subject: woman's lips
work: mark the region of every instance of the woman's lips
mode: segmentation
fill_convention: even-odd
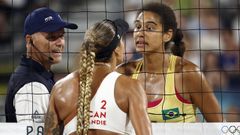
[[[147,44],[143,38],[139,38],[136,42],[136,47],[140,48],[144,48],[146,46],[144,45],[148,45]]]

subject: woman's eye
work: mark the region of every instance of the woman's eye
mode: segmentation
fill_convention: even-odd
[[[146,30],[149,31],[155,30],[154,29],[154,28],[150,26],[147,26]]]
[[[137,24],[135,25],[135,29],[137,29],[137,30],[141,29],[141,25]]]

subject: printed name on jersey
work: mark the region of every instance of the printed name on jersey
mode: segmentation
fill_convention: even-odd
[[[101,103],[103,105],[101,105],[99,110],[95,111],[96,112],[90,111],[91,122],[90,120],[91,125],[92,124],[101,125],[106,125],[106,118],[107,114],[106,111],[106,107],[107,103],[106,100],[102,100]]]
[[[90,111],[90,117],[97,118],[101,118],[99,119],[106,118],[106,112],[104,111],[98,111],[94,112]]]

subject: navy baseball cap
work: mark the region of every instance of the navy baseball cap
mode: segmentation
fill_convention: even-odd
[[[56,12],[46,7],[42,7],[42,8],[35,9],[33,12],[29,13],[25,20],[24,27],[24,35],[25,37],[28,33],[30,35],[37,32],[54,32],[62,28],[75,29],[79,28],[78,27],[77,25],[73,23],[69,23],[62,20],[61,16]]]

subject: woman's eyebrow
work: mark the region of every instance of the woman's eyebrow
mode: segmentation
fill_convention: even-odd
[[[149,20],[151,21],[147,21],[143,23],[147,24],[148,22],[148,24],[151,23],[155,25],[157,25],[157,23],[153,21]],[[140,21],[139,20],[135,20],[134,23],[139,23]]]

